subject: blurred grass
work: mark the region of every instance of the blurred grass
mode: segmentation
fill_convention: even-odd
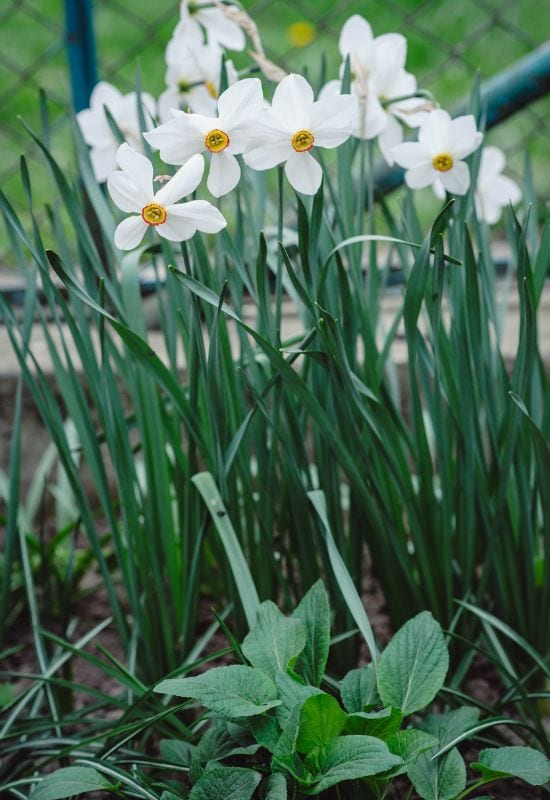
[[[337,39],[340,28],[351,13],[363,13],[371,23],[376,34],[392,31],[403,32],[409,40],[408,68],[417,75],[422,86],[432,91],[441,104],[448,108],[468,92],[477,68],[484,79],[497,73],[541,43],[546,28],[547,10],[538,0],[398,0],[376,0],[368,5],[354,0],[242,0],[259,26],[269,55],[289,69],[306,70],[314,83],[318,80],[321,61],[325,60],[327,77],[335,76],[339,61]],[[0,183],[19,212],[25,203],[19,177],[19,156],[25,152],[30,160],[36,205],[41,206],[48,200],[47,170],[32,148],[17,118],[21,116],[35,129],[39,127],[38,86],[47,90],[55,133],[51,149],[63,165],[70,164],[70,92],[63,41],[63,0],[5,0],[0,15]],[[130,6],[120,0],[96,0],[95,17],[100,77],[112,81],[124,91],[134,87],[137,63],[141,71],[144,89],[158,95],[164,86],[163,48],[176,22],[178,4],[173,0],[158,0],[154,5],[144,0],[134,0]],[[517,178],[523,174],[524,153],[527,149],[534,164],[535,181],[539,195],[548,200],[548,186],[543,179],[550,166],[548,148],[550,101],[547,97],[490,133],[490,141],[504,148],[510,156],[509,171]],[[311,43],[302,49],[293,44],[293,24],[309,20]],[[0,264],[10,264],[6,233],[0,230]],[[237,66],[246,63],[246,58],[237,57]]]

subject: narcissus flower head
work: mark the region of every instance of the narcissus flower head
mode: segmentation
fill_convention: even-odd
[[[241,27],[225,13],[223,8],[214,7],[209,3],[205,3],[200,0],[183,0],[180,4],[180,21],[175,30],[173,38],[194,36],[203,39],[205,34],[208,43],[214,43],[223,48],[235,51],[243,51],[246,42],[244,33]]]
[[[271,108],[264,110],[254,126],[249,146],[245,153],[245,162],[255,170],[265,170],[284,163],[286,176],[295,190],[304,194],[314,195],[322,183],[322,169],[310,152],[316,148],[334,148],[346,141],[351,135],[357,100],[351,95],[326,96],[315,103],[312,88],[302,75],[292,74],[284,78],[275,89]]]
[[[210,152],[211,160],[207,184],[208,189],[214,196],[219,197],[226,194],[236,186],[240,177],[240,166],[235,156],[245,151],[255,119],[259,116],[263,104],[262,83],[256,78],[249,78],[237,82],[220,95],[217,106],[219,116],[211,117],[173,110],[173,119],[144,135],[151,146],[160,150],[161,159],[170,164],[184,164],[193,154]]]
[[[122,250],[130,250],[139,245],[148,228],[153,227],[162,238],[177,242],[189,239],[199,230],[208,233],[216,233],[226,226],[226,221],[220,211],[206,201],[196,200],[184,203],[178,201],[195,191],[201,180],[204,169],[204,158],[196,154],[183,166],[155,193],[153,186],[153,167],[150,161],[124,143],[118,150],[116,157],[120,169],[109,174],[108,189],[114,203],[123,211],[132,214],[118,225],[115,232],[115,245]]]
[[[99,183],[105,182],[109,174],[116,166],[116,155],[120,142],[110,124],[105,109],[109,112],[126,141],[137,151],[142,150],[141,126],[138,110],[138,95],[134,92],[124,95],[109,83],[102,81],[96,85],[91,95],[89,108],[81,111],[75,116],[85,142],[91,146],[90,157],[95,176]],[[156,111],[156,102],[150,94],[140,94],[146,129],[153,127],[153,121]]]
[[[418,142],[406,142],[393,147],[392,154],[397,164],[406,168],[405,181],[410,188],[417,189],[431,185],[438,197],[444,195],[445,191],[458,195],[466,195],[470,185],[470,174],[468,166],[463,160],[478,148],[483,138],[482,132],[477,131],[474,117],[468,114],[452,120],[448,112],[438,109],[430,112],[420,126]]]
[[[513,180],[502,174],[506,164],[504,153],[498,147],[488,146],[482,150],[474,197],[477,216],[489,224],[495,224],[500,218],[504,207],[519,202],[522,195],[520,188]]]

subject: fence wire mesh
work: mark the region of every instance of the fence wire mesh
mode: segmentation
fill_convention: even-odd
[[[335,76],[339,60],[337,41],[342,23],[354,12],[368,17],[376,35],[394,30],[405,34],[409,42],[407,68],[418,76],[419,85],[433,92],[446,109],[468,93],[477,69],[483,80],[492,77],[541,44],[546,27],[547,9],[537,0],[369,0],[243,0],[243,4],[258,24],[268,55],[286,69],[307,70],[315,77],[322,56],[326,63],[327,75]],[[52,150],[63,164],[69,159],[71,106],[70,85],[65,48],[62,0],[4,0],[0,16],[0,184],[19,212],[24,206],[24,196],[19,177],[19,155],[26,154],[33,173],[37,208],[49,199],[46,170],[17,118],[21,116],[35,131],[40,128],[38,87],[47,91],[52,125]],[[94,15],[100,77],[116,84],[124,92],[134,87],[138,62],[144,89],[158,95],[164,86],[163,50],[178,17],[178,0],[132,0],[95,0]],[[547,142],[550,138],[550,99],[549,95],[507,121],[489,134],[490,141],[507,151],[510,174],[522,176],[525,150],[529,152],[534,168],[536,187],[541,200],[548,201],[550,190],[544,178],[550,164]],[[3,230],[0,234],[0,264],[9,259],[9,242]]]

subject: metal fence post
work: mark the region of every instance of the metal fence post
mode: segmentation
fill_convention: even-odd
[[[97,82],[97,69],[92,7],[91,0],[65,0],[65,23],[67,55],[69,63],[72,97],[74,110],[79,111],[88,106],[91,93],[93,88]]]

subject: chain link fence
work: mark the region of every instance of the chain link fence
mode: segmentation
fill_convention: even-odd
[[[342,23],[353,13],[360,13],[369,19],[375,34],[399,30],[409,41],[408,69],[417,75],[420,86],[433,92],[444,107],[450,108],[470,90],[477,69],[483,80],[492,77],[541,44],[548,12],[538,0],[369,0],[243,0],[243,5],[258,24],[268,55],[286,69],[307,70],[313,78],[319,73],[319,65],[324,59],[327,76],[336,76],[339,59],[337,40]],[[71,93],[65,46],[62,0],[4,0],[0,16],[0,185],[19,212],[25,205],[19,177],[19,160],[22,152],[28,160],[34,180],[36,207],[48,201],[48,175],[17,117],[21,116],[34,130],[40,130],[39,87],[47,91],[52,129],[51,148],[62,164],[67,162],[70,152]],[[164,86],[163,50],[178,19],[178,0],[132,0],[95,0],[94,11],[99,76],[116,84],[123,92],[133,89],[138,64],[144,89],[158,95]],[[510,174],[521,178],[526,150],[532,159],[537,190],[541,200],[548,201],[550,190],[544,179],[550,165],[550,96],[544,97],[491,132],[489,139],[508,153]],[[9,242],[3,229],[0,233],[0,264],[9,263]],[[246,63],[242,57],[237,57],[236,64]]]

